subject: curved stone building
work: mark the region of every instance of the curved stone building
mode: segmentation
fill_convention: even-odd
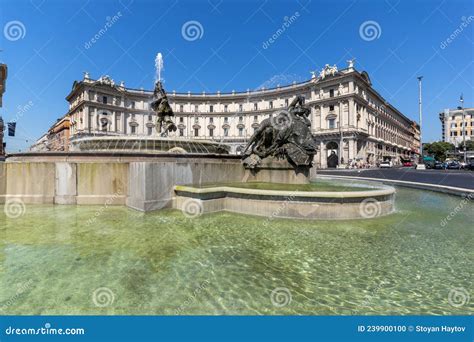
[[[374,165],[385,159],[390,159],[397,165],[401,160],[413,157],[414,133],[413,122],[385,100],[373,87],[367,72],[358,72],[350,60],[348,67],[339,71],[336,66],[326,65],[318,74],[314,73],[310,80],[269,89],[226,93],[178,93],[167,89],[178,130],[170,135],[180,136],[195,140],[210,140],[222,142],[231,146],[231,153],[239,153],[252,134],[262,121],[277,111],[285,108],[296,95],[304,95],[307,106],[311,107],[312,132],[320,147],[315,159],[316,166],[321,168],[334,167],[338,164]],[[83,80],[74,82],[72,90],[66,98],[70,104],[68,114],[71,121],[71,140],[90,135],[125,135],[158,136],[155,127],[156,118],[150,107],[152,90],[126,88],[123,82],[116,84],[108,75],[93,81],[86,72]]]

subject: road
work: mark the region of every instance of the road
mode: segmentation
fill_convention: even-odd
[[[474,190],[474,171],[464,170],[417,170],[413,168],[392,168],[390,169],[362,169],[358,170],[334,169],[325,169],[317,170],[317,173],[323,175],[332,175],[349,176],[375,178],[384,179],[406,181],[417,182],[441,185],[470,189]]]

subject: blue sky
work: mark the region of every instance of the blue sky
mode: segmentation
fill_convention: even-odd
[[[356,69],[368,71],[376,90],[403,113],[414,120],[418,117],[418,88],[416,76],[423,75],[424,117],[424,141],[440,140],[439,112],[445,108],[458,106],[459,94],[464,92],[465,106],[472,107],[474,94],[474,44],[474,2],[457,0],[447,1],[388,0],[322,1],[311,0],[283,1],[154,1],[148,0],[94,1],[0,0],[1,61],[9,65],[9,76],[1,114],[6,121],[17,120],[17,137],[6,139],[8,152],[24,150],[47,130],[55,120],[67,112],[66,96],[75,80],[81,79],[84,71],[89,71],[93,79],[107,73],[117,82],[124,80],[128,87],[152,89],[154,79],[154,59],[157,52],[163,52],[165,65],[164,76],[166,90],[207,92],[255,89],[264,83],[268,86],[309,79],[311,70],[320,70],[326,63],[344,68],[348,59],[356,56]],[[272,44],[264,44],[292,15],[294,19]],[[183,26],[190,21],[197,22],[198,36],[183,34]],[[109,19],[110,26],[93,44],[90,40],[105,27]],[[367,32],[360,28],[368,25]]]

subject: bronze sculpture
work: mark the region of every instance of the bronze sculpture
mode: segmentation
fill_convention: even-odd
[[[317,151],[317,145],[311,133],[311,123],[308,117],[310,113],[310,109],[304,105],[304,97],[298,95],[291,103],[286,110],[280,110],[275,113],[269,118],[263,120],[260,126],[250,139],[243,152],[243,162],[246,167],[253,169],[258,168],[264,158],[273,157],[280,159],[285,157],[291,165],[297,170],[311,167],[313,158]]]
[[[158,118],[156,122],[156,129],[160,136],[167,136],[169,132],[173,132],[177,130],[177,128],[172,119],[174,115],[173,111],[170,105],[165,91],[162,85],[161,81],[156,81],[155,86],[153,100],[151,103],[151,109],[157,113]]]

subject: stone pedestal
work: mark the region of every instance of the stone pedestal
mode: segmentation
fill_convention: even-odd
[[[243,182],[268,182],[275,183],[298,184],[307,184],[310,180],[310,168],[301,168],[297,170],[286,160],[273,158],[265,158],[257,168],[253,168],[245,167],[245,172]]]

